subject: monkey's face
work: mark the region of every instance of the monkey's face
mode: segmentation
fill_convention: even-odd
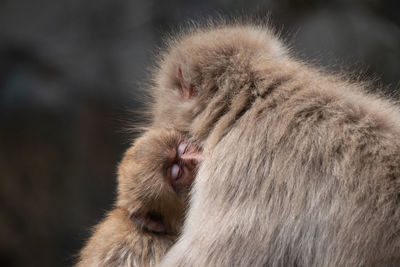
[[[132,147],[126,152],[124,158],[119,167],[118,205],[128,209],[131,215],[132,220],[144,228],[150,231],[160,233],[175,233],[179,231],[186,206],[186,201],[191,184],[195,176],[196,168],[200,153],[197,147],[186,140],[179,134],[176,131],[164,129],[152,129],[136,140]]]

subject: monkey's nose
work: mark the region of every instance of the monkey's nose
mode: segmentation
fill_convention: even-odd
[[[177,149],[177,153],[180,159],[183,160],[186,165],[195,165],[202,161],[203,159],[202,155],[201,150],[199,147],[194,144],[187,141],[185,141],[180,144],[179,145]]]
[[[181,159],[186,162],[191,162],[198,163],[202,161],[203,159],[202,154],[199,152],[192,152],[190,153],[186,153],[180,156]]]

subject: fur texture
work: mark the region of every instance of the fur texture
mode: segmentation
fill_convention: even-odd
[[[172,235],[159,236],[155,234],[144,231],[130,220],[127,210],[120,208],[116,208],[107,214],[105,220],[94,228],[94,233],[81,253],[79,262],[76,266],[127,266],[131,267],[144,266],[155,266],[174,242],[177,237]]]
[[[167,250],[175,241],[181,229],[186,204],[187,192],[183,192],[179,197],[174,191],[169,181],[166,172],[171,164],[171,159],[175,157],[176,149],[182,138],[176,131],[164,129],[149,129],[139,138],[135,142],[125,155],[119,166],[118,185],[118,197],[115,209],[108,213],[107,217],[98,225],[94,228],[93,235],[81,252],[78,266],[153,266],[160,262]],[[150,232],[146,227],[150,227],[156,223],[155,229],[161,228],[159,233]],[[157,216],[154,221],[153,216]]]
[[[195,181],[189,210],[181,238],[167,254],[160,266],[398,266],[400,262],[400,114],[397,106],[382,98],[365,92],[363,85],[350,82],[340,77],[327,74],[294,58],[269,28],[250,25],[231,25],[223,24],[193,29],[171,41],[170,47],[162,56],[154,76],[154,85],[150,90],[154,97],[153,114],[153,126],[171,125],[201,143],[204,149],[204,158]],[[184,82],[194,86],[195,94],[189,99],[183,98],[181,82],[178,76],[178,69],[182,70]]]

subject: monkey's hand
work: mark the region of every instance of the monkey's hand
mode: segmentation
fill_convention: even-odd
[[[140,206],[140,207],[133,209],[130,213],[130,219],[140,228],[150,232],[162,234],[166,232],[166,227],[163,221],[163,219],[162,215],[156,212],[151,211],[144,206]]]

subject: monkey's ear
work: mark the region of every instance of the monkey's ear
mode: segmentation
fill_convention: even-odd
[[[178,67],[177,76],[177,77],[179,81],[183,96],[185,100],[187,100],[191,98],[195,95],[195,89],[193,84],[187,84],[184,79],[183,76],[181,67]]]
[[[139,228],[144,229],[148,231],[156,233],[161,234],[166,232],[166,229],[162,219],[162,216],[158,214],[144,211],[142,208],[136,208],[138,209],[133,209],[130,213],[130,218]]]

